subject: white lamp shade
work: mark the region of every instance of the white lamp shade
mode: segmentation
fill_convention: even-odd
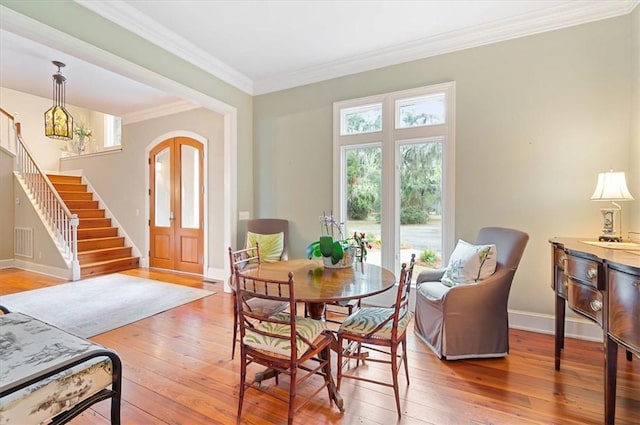
[[[626,185],[625,172],[606,172],[604,173],[599,173],[596,188],[590,200],[611,201],[623,201],[634,200]]]

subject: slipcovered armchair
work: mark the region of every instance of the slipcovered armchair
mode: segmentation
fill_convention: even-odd
[[[528,234],[518,230],[496,227],[488,227],[480,230],[476,241],[477,245],[496,244],[496,271],[488,277],[475,283],[450,286],[445,285],[441,281],[446,269],[422,271],[417,277],[416,282],[415,333],[441,358],[451,360],[472,358],[505,357],[509,350],[509,337],[507,305],[511,283],[529,238]]]

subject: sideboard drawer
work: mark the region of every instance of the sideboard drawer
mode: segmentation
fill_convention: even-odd
[[[612,269],[609,269],[609,279],[608,283],[609,293],[609,315],[608,332],[611,336],[629,347],[637,353],[640,353],[640,275],[635,275]]]
[[[602,327],[603,323],[602,319],[603,315],[603,311],[602,293],[590,286],[585,285],[573,279],[569,278],[567,280],[567,300],[569,307],[595,321]]]
[[[554,247],[554,263],[555,267],[560,268],[558,269],[564,270],[565,265],[564,265],[566,258],[567,260],[567,255],[564,250],[558,247]]]
[[[568,254],[565,269],[565,274],[572,278],[579,280],[586,284],[598,289],[604,289],[599,286],[599,278],[602,273],[599,262],[588,260],[570,255]]]

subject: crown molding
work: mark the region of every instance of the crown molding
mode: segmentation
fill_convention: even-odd
[[[236,108],[226,103],[145,68],[65,33],[19,13],[0,4],[0,27],[3,29],[89,62],[113,72],[192,102],[198,106],[204,107],[223,114],[231,112],[235,112]],[[149,111],[142,111],[140,115],[149,114]],[[139,114],[128,114],[133,118]]]
[[[640,0],[620,1],[600,1],[578,0],[529,14],[429,37],[347,58],[254,81],[141,13],[122,0],[114,0],[107,2],[98,2],[90,0],[73,0],[77,3],[155,44],[241,90],[251,95],[259,95],[348,75],[462,50],[609,18],[630,13],[640,4]]]
[[[253,94],[253,80],[216,58],[210,55],[203,50],[164,26],[151,19],[122,0],[101,1],[89,0],[73,0],[78,4],[131,32],[141,37],[180,58],[202,69],[225,82],[249,94]]]
[[[202,107],[187,101],[180,101],[139,111],[126,115],[122,117],[123,124],[130,124],[143,121],[188,111]]]
[[[640,4],[640,0],[634,0],[627,2],[597,2],[581,0],[567,3],[563,5],[515,18],[506,19],[426,38],[344,59],[260,80],[254,81],[254,94],[259,95],[380,68],[503,41],[605,19],[630,13]],[[580,9],[575,7],[575,3],[581,3]]]

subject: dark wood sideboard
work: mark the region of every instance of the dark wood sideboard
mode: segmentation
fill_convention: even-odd
[[[550,242],[552,247],[553,276],[551,285],[555,292],[555,369],[560,370],[561,353],[564,344],[565,322],[565,306],[584,317],[598,324],[603,330],[605,366],[604,372],[605,424],[615,424],[615,411],[618,346],[620,345],[626,350],[627,360],[631,361],[634,353],[640,357],[640,251],[636,250],[614,249],[590,244],[588,239],[568,238],[552,238]]]

